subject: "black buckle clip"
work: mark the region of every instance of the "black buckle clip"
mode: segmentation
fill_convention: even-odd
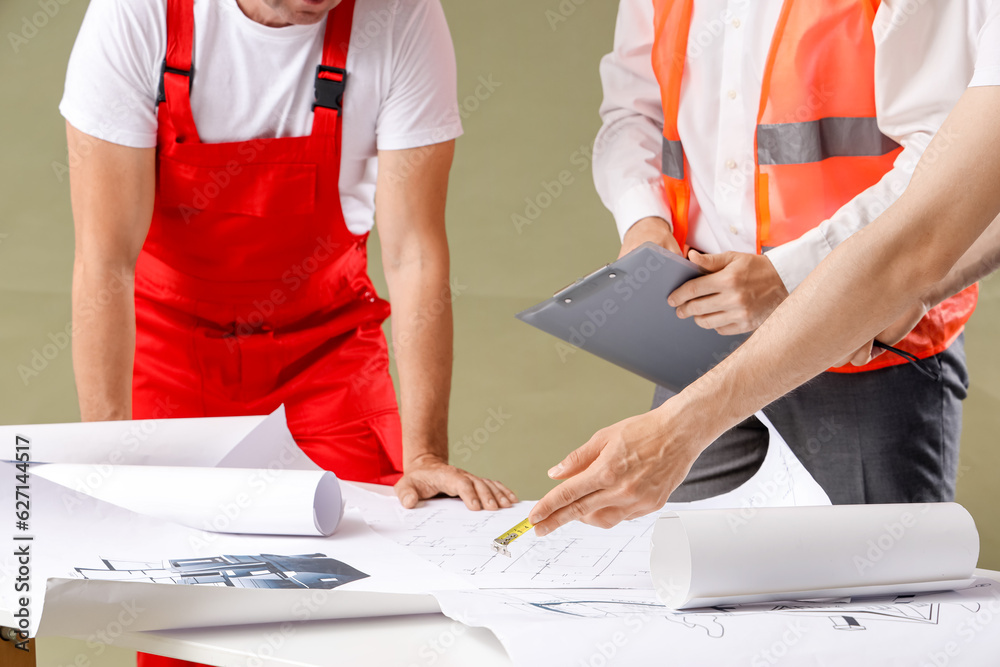
[[[167,66],[166,60],[164,59],[161,69],[161,73],[156,101],[157,105],[166,101],[164,82],[164,77],[166,73],[178,74],[189,78],[189,93],[191,86],[191,82],[193,78],[193,66],[191,70],[183,70]]]
[[[315,100],[312,106],[314,112],[317,106],[331,109],[341,114],[343,99],[348,74],[346,70],[341,68],[319,65],[316,72],[315,87]],[[339,78],[331,78],[321,77],[322,72],[339,76]]]

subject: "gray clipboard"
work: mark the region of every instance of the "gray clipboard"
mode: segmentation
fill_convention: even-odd
[[[704,274],[697,265],[652,243],[645,243],[622,258],[592,273],[558,292],[551,298],[516,315],[518,319],[612,363],[674,391],[679,391],[702,375],[742,344],[749,335],[723,336],[712,330],[701,329],[692,319],[679,319],[666,298],[685,282]]]

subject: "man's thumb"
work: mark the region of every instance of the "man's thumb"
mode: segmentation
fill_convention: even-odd
[[[697,251],[698,250],[691,249],[688,254],[688,259],[700,267],[709,272],[715,272],[724,268],[727,264],[725,253],[717,254],[704,254]]]
[[[401,503],[405,508],[410,509],[414,508],[420,500],[419,495],[415,486],[409,479],[404,478],[395,484],[395,492]]]

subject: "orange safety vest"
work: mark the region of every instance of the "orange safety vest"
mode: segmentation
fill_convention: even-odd
[[[828,218],[863,191],[875,184],[891,169],[902,148],[878,129],[874,89],[875,47],[872,26],[880,0],[785,0],[773,37],[763,78],[755,141],[756,156],[755,173],[757,231],[757,252],[792,241]],[[664,119],[662,166],[667,201],[673,217],[674,235],[682,248],[686,244],[691,187],[688,167],[678,129],[680,94],[694,0],[653,0],[655,37],[652,53],[653,70],[660,85]],[[935,307],[897,347],[923,359],[944,351],[961,334],[978,301],[978,285],[972,286]],[[882,354],[867,366],[831,369],[840,372],[858,372],[907,363],[895,354]]]

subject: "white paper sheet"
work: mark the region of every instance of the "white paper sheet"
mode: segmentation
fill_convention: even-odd
[[[271,415],[259,416],[170,419],[22,425],[0,425],[0,442],[13,442],[18,434],[31,439],[31,461],[39,463],[58,463],[255,468],[305,470],[320,469],[297,446],[287,426],[285,409],[282,404]],[[10,454],[5,450],[0,456],[2,460]]]
[[[761,508],[749,517],[737,510],[707,510],[666,512],[658,519],[653,535],[651,563],[654,584],[663,602],[671,608],[687,608],[725,603],[946,590],[968,584],[979,557],[979,539],[973,519],[965,509],[953,502],[918,505],[849,505],[816,507]]]
[[[467,587],[465,582],[442,571],[373,532],[356,511],[347,512],[333,537],[287,537],[234,535],[205,532],[136,513],[60,486],[38,476],[31,479],[32,513],[29,530],[20,535],[30,537],[30,605],[32,634],[80,635],[102,630],[132,603],[144,610],[129,621],[128,629],[162,629],[334,617],[371,613],[372,607],[392,611],[392,597],[376,596],[371,605],[360,605],[358,596],[342,597],[337,594],[344,591],[424,595],[433,590]],[[19,564],[12,548],[0,551],[0,609],[9,612],[0,622],[10,623],[9,613],[18,607],[14,586]],[[399,613],[411,613],[430,604],[427,599],[399,602]],[[0,484],[0,505],[13,507],[13,484]],[[294,569],[282,563],[298,555],[308,565],[316,557],[319,568]],[[0,462],[0,479],[14,479],[16,472],[12,465]],[[76,579],[55,584],[43,599],[48,579]],[[130,588],[121,582],[161,582]],[[186,578],[200,589],[195,592],[188,585],[173,583]],[[284,590],[247,590],[279,585]],[[63,611],[46,614],[45,607]],[[262,567],[245,565],[260,562]]]
[[[493,539],[527,516],[535,502],[525,502],[494,512],[470,513],[459,500],[442,499],[425,502],[413,510],[406,510],[392,497],[385,497],[350,484],[342,485],[346,503],[358,508],[374,530],[406,547],[449,572],[465,576],[476,588],[548,588],[555,587],[648,589],[653,586],[649,568],[650,539],[657,515],[651,515],[605,530],[574,522],[541,539],[530,532],[511,544],[512,559],[495,553],[490,546]],[[708,507],[740,508],[743,514],[752,515],[753,508],[802,504],[830,504],[827,496],[807,472],[763,414],[758,414],[771,434],[768,452],[760,469],[748,482],[730,493],[702,501],[668,504],[669,510]]]
[[[767,667],[790,666],[855,667],[872,664],[881,667],[978,667],[997,664],[1000,653],[1000,584],[982,579],[971,589],[943,594],[894,596],[875,600],[729,606],[693,611],[674,611],[659,603],[653,591],[597,590],[524,590],[444,592],[436,595],[446,615],[467,625],[487,627],[498,636],[515,665],[565,665],[575,667],[622,665],[704,665],[714,667]]]
[[[741,508],[747,510],[758,507],[774,507],[830,505],[831,501],[826,493],[799,461],[785,440],[761,411],[754,415],[767,429],[769,434],[769,447],[761,466],[752,478],[735,490],[710,498],[688,503],[668,503],[663,510]],[[753,516],[751,511],[742,514]]]
[[[61,485],[128,509],[189,527],[218,532],[280,535],[333,535],[343,513],[339,481],[333,473],[319,470],[256,469],[149,466],[124,466],[52,463],[32,466],[32,473]]]
[[[53,464],[34,468],[35,473],[74,489],[133,510],[200,529],[257,534],[331,535],[344,511],[335,479],[312,462],[297,446],[287,426],[283,405],[268,416],[104,422],[0,427],[0,438],[23,435],[31,441],[31,461]]]
[[[170,419],[5,426],[0,426],[0,442],[13,442],[17,434],[31,439],[31,460],[37,462],[127,465],[195,465],[214,467],[242,440],[264,421],[265,416],[200,419]]]
[[[527,516],[534,502],[525,502],[493,512],[470,512],[458,499],[439,499],[426,502],[414,510],[404,510],[394,498],[388,499],[345,483],[343,489],[348,506],[356,506],[373,529],[446,571],[464,576],[476,588],[548,588],[557,586],[580,587],[648,588],[652,585],[649,573],[649,541],[655,515],[623,523],[610,532],[581,524],[570,525],[545,538],[537,538],[530,532],[511,547],[513,558],[497,555],[490,546],[493,539]]]

